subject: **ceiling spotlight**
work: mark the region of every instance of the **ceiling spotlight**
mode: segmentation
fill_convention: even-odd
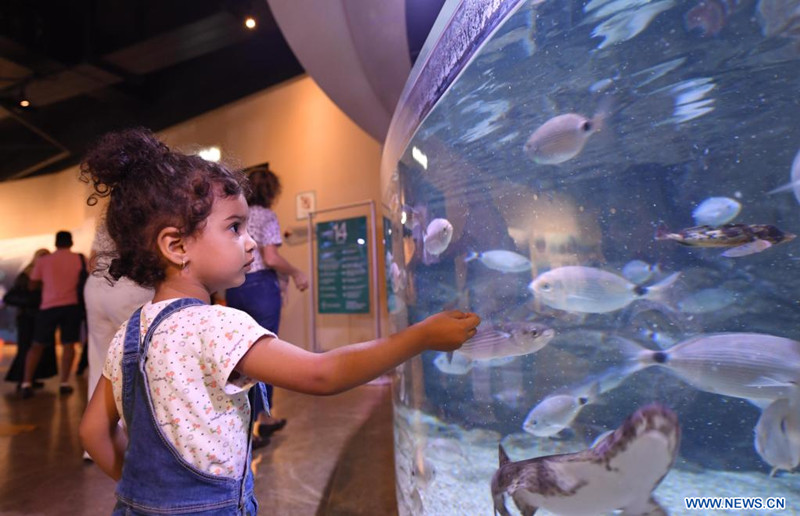
[[[255,18],[251,16],[247,16],[244,22],[245,26],[245,27],[251,30],[255,29],[255,28],[257,24]]]
[[[26,108],[30,107],[31,104],[29,100],[25,99],[23,99],[19,101],[19,103],[20,107],[25,108]]]

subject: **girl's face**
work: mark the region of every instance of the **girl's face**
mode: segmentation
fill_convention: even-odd
[[[240,195],[233,197],[217,197],[204,227],[187,240],[187,263],[185,273],[204,286],[211,293],[238,286],[244,283],[245,277],[254,259],[253,253],[257,246],[246,230],[248,207],[244,196]]]

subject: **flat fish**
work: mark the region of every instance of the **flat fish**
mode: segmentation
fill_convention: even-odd
[[[510,461],[503,447],[499,444],[499,466],[490,483],[495,512],[503,516],[511,516],[505,504],[505,496],[510,496],[523,516],[531,516],[540,508],[559,515],[590,516],[621,509],[626,515],[667,514],[651,494],[673,466],[679,450],[680,429],[677,417],[670,409],[658,404],[652,404],[639,409],[626,419],[619,428],[590,448],[576,453],[545,456],[514,462]]]
[[[796,235],[782,231],[773,225],[754,224],[750,225],[742,224],[726,224],[719,227],[713,227],[706,225],[687,228],[676,233],[659,226],[655,236],[655,240],[671,240],[685,246],[702,247],[730,248],[721,255],[727,257],[739,257],[757,253],[763,251],[776,244],[791,241]]]
[[[530,283],[528,288],[538,300],[550,307],[570,312],[591,313],[605,313],[620,310],[638,299],[658,300],[663,294],[678,278],[681,273],[674,273],[655,285],[647,287],[639,286],[623,277],[597,268],[578,266],[567,266],[554,269],[541,274]]]
[[[706,392],[752,400],[773,400],[800,396],[800,342],[768,334],[750,333],[719,333],[715,334],[701,334],[683,341],[665,350],[654,350],[644,349],[636,343],[615,336],[628,350],[623,349],[639,365],[639,369],[654,366],[663,367],[694,387]]]
[[[505,250],[492,250],[479,253],[471,252],[464,260],[468,262],[477,259],[487,267],[493,270],[506,273],[529,272],[532,268],[530,260],[524,256],[514,252]]]
[[[600,125],[600,120],[590,119],[575,112],[556,116],[545,122],[533,132],[524,145],[524,152],[533,161],[540,164],[558,164],[570,160],[579,154],[583,149],[590,136],[596,132]]]
[[[726,197],[710,197],[701,202],[694,210],[692,214],[696,224],[699,226],[705,225],[714,226],[718,226],[726,224],[732,221],[739,213],[741,209],[741,204],[736,200]]]
[[[762,413],[754,430],[755,436],[754,442],[755,448],[760,457],[773,468],[769,476],[773,476],[780,470],[792,471],[800,465],[800,406],[783,397],[771,403]]]

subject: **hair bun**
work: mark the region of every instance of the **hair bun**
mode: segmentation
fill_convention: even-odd
[[[170,153],[168,147],[161,142],[151,130],[144,128],[133,128],[103,135],[85,156],[81,164],[81,176],[88,182],[93,183],[96,192],[102,196],[107,194],[131,177],[136,177],[140,178],[154,168],[158,162]]]

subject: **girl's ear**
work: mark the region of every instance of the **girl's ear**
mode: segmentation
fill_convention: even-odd
[[[157,245],[162,256],[169,262],[179,268],[184,268],[188,258],[186,253],[185,238],[182,233],[178,228],[169,226],[162,229],[157,236]]]

